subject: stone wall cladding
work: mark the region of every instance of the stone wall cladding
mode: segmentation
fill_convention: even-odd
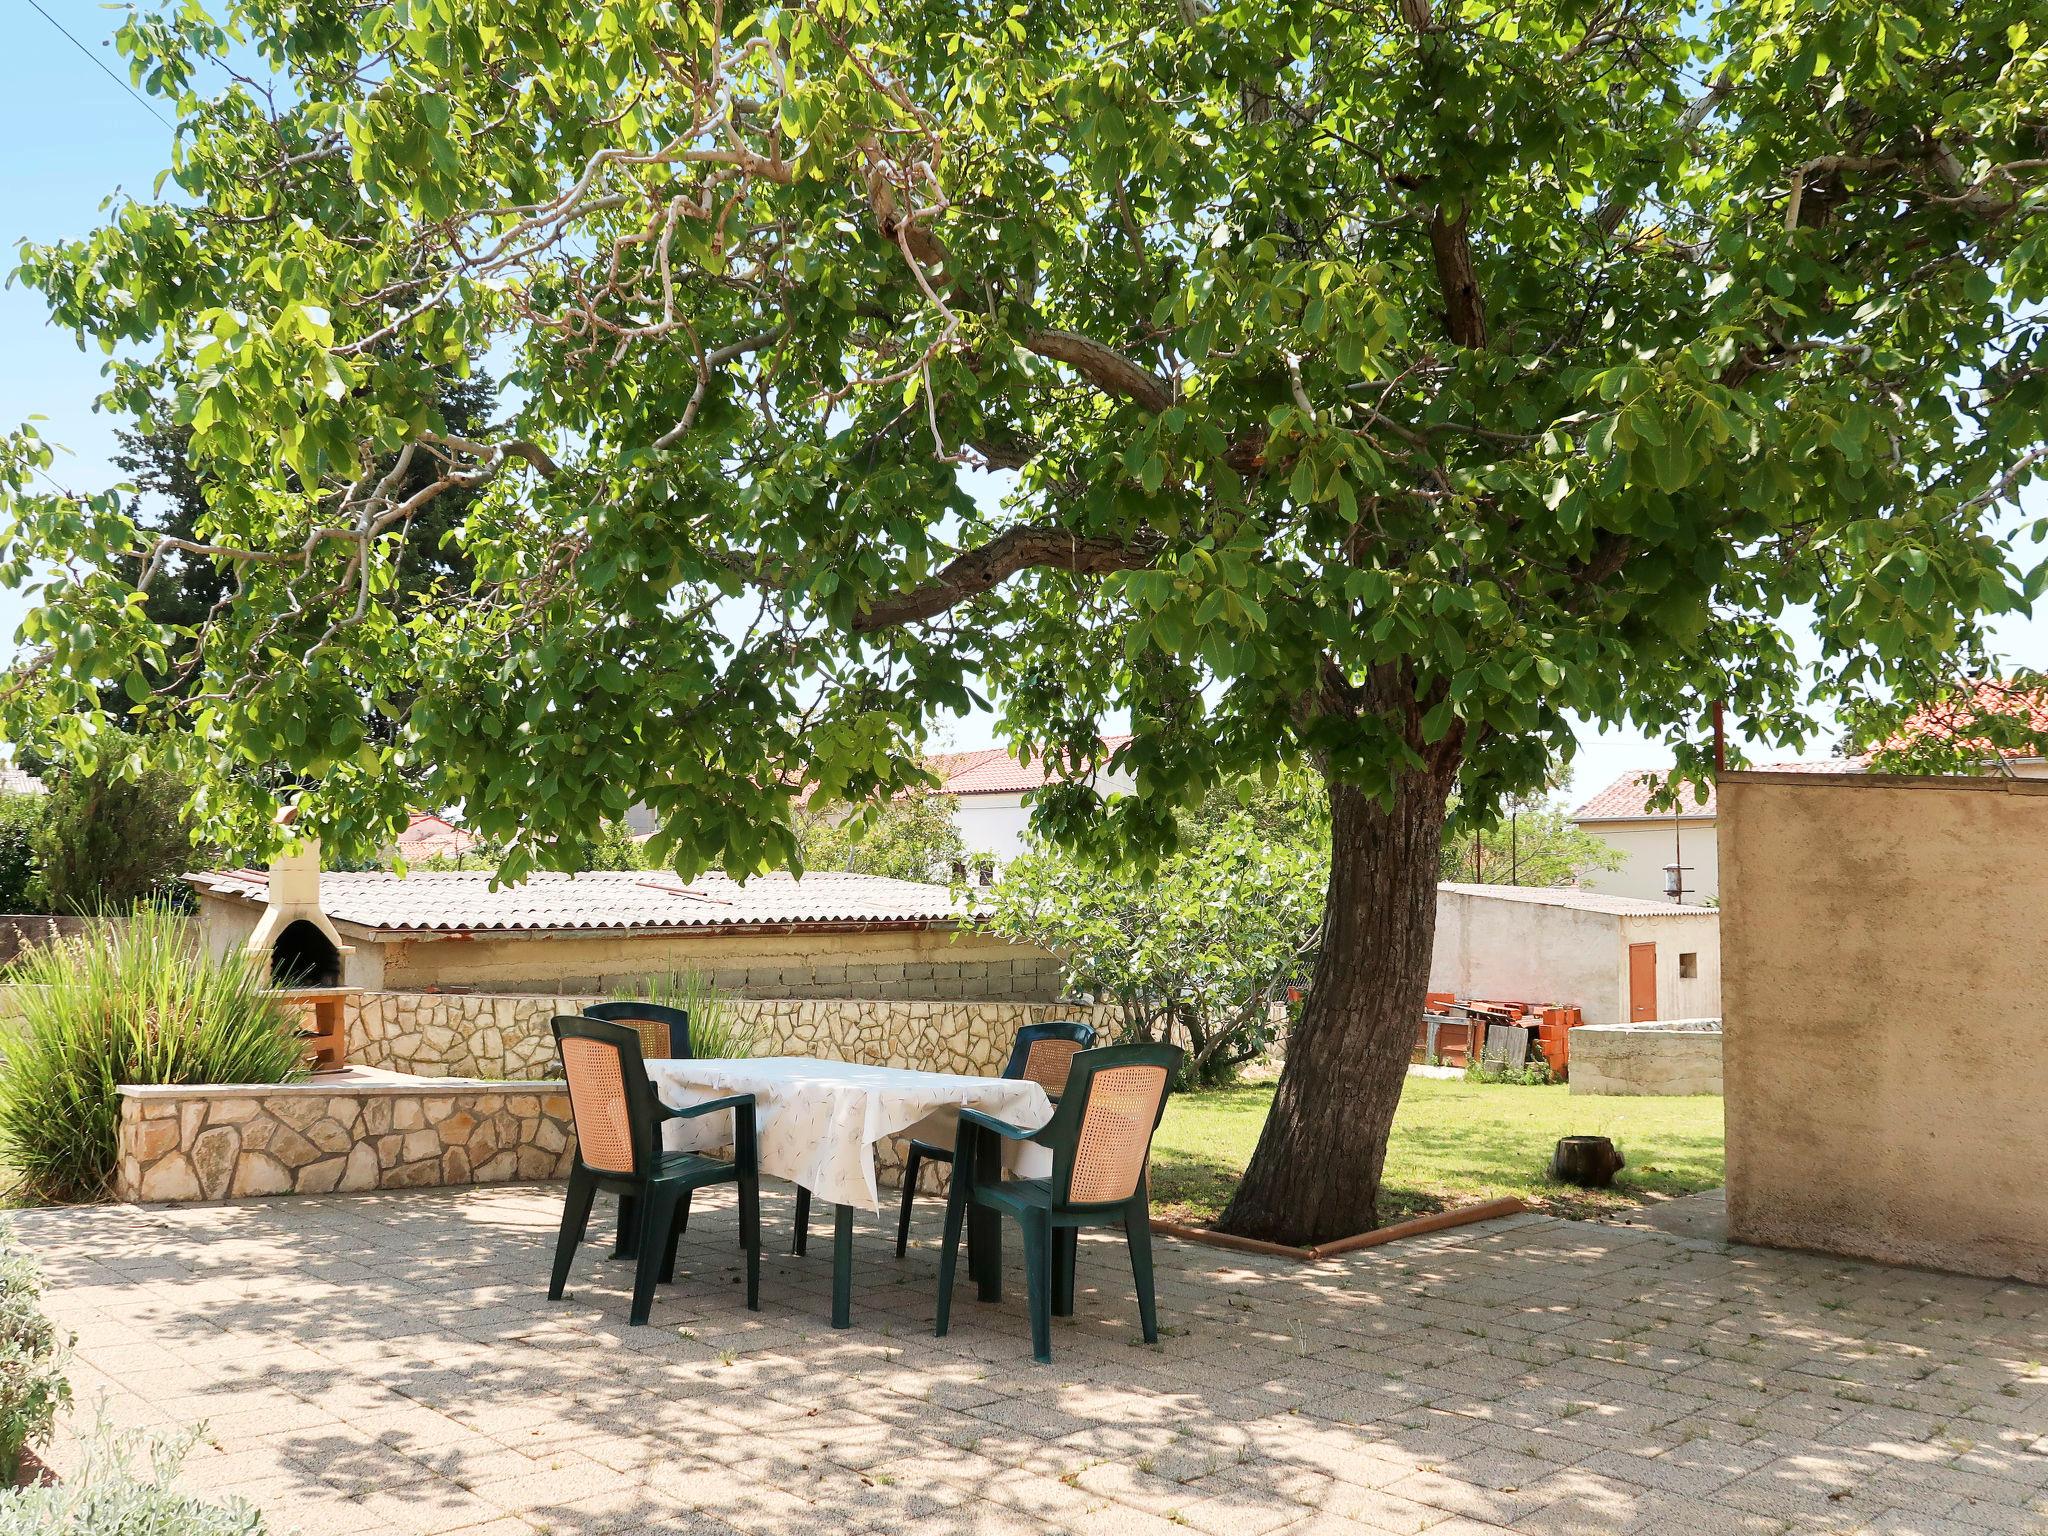
[[[566,1177],[574,1155],[569,1101],[561,1084],[370,1083],[330,1080],[283,1086],[123,1088],[119,1127],[115,1198],[149,1202],[209,1200],[264,1195],[368,1191]]]
[[[1106,1039],[1114,1032],[1116,1011],[1110,1006],[1003,1002],[788,998],[731,1000],[728,1006],[757,1030],[756,1054],[808,1056],[877,1065],[986,1076],[1002,1071],[1017,1029],[1026,1023],[1077,1018],[1093,1023]],[[348,1025],[349,1059],[355,1065],[422,1076],[529,1081],[553,1077],[557,1063],[548,1021],[557,1014],[574,1014],[602,998],[585,994],[562,995],[363,992],[351,1002]]]
[[[1663,1024],[1583,1026],[1570,1032],[1570,1088],[1572,1093],[1649,1096],[1720,1095],[1722,1091],[1722,1035],[1717,1021],[1683,1020]]]

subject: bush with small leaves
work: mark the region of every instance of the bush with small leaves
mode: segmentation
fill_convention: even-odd
[[[70,1342],[41,1311],[42,1278],[34,1262],[15,1245],[11,1229],[0,1226],[0,1484],[13,1484],[25,1449],[47,1443],[58,1412],[70,1399],[70,1388],[62,1372]]]
[[[81,1465],[65,1482],[0,1493],[0,1536],[266,1536],[267,1528],[260,1512],[240,1499],[217,1505],[178,1491],[171,1485],[178,1466],[196,1438],[196,1431],[177,1436],[143,1436],[116,1433],[102,1421],[88,1441]]]

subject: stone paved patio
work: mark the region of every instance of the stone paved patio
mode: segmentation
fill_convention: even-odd
[[[1751,1250],[1654,1229],[1519,1217],[1308,1268],[1161,1243],[1162,1347],[1140,1346],[1122,1245],[1084,1237],[1075,1321],[1056,1324],[1054,1367],[1030,1364],[1014,1239],[1009,1300],[984,1308],[963,1286],[952,1338],[930,1337],[938,1201],[921,1202],[920,1245],[899,1264],[879,1221],[862,1222],[854,1330],[828,1328],[829,1241],[821,1230],[807,1259],[771,1258],[758,1317],[741,1308],[731,1207],[713,1203],[693,1220],[677,1285],[662,1288],[650,1328],[625,1328],[627,1269],[588,1246],[563,1304],[542,1295],[557,1191],[504,1186],[177,1208],[110,1207],[20,1213],[16,1227],[49,1272],[52,1310],[81,1335],[74,1382],[118,1424],[207,1424],[184,1478],[197,1491],[244,1494],[305,1536],[621,1531],[1142,1536],[1192,1529],[1217,1536],[1525,1533],[2048,1532],[2048,1290]],[[763,1204],[778,1249],[786,1247],[791,1202],[777,1190]]]

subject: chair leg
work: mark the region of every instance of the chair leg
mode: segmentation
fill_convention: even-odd
[[[668,1246],[667,1235],[675,1216],[675,1197],[670,1194],[649,1192],[636,1202],[641,1214],[636,1246],[636,1272],[629,1324],[636,1326],[647,1324],[655,1288]]]
[[[1143,1339],[1148,1344],[1158,1343],[1158,1334],[1151,1236],[1149,1221],[1149,1202],[1141,1195],[1126,1211],[1125,1226],[1137,1293]]]
[[[1020,1222],[1026,1263],[1028,1306],[1034,1359],[1041,1363],[1051,1363],[1050,1337],[1052,1244],[1048,1212],[1033,1211],[1026,1214]]]
[[[1075,1270],[1077,1256],[1078,1232],[1074,1228],[1055,1229],[1053,1237],[1054,1277],[1053,1316],[1072,1317],[1074,1308]]]
[[[617,1241],[611,1258],[631,1260],[637,1256],[637,1240],[640,1229],[640,1221],[637,1208],[639,1203],[635,1197],[621,1195],[619,1204]]]
[[[796,1207],[792,1254],[802,1256],[806,1253],[810,1212],[810,1190],[798,1184],[796,1192]]]
[[[578,1165],[569,1174],[548,1294],[550,1300],[561,1300],[576,1248],[582,1239],[596,1191],[594,1179]]]
[[[959,1243],[966,1215],[969,1180],[963,1176],[963,1163],[956,1162],[948,1193],[941,1248],[934,1336],[944,1337],[948,1334]]]
[[[664,1249],[664,1256],[659,1278],[661,1283],[673,1283],[679,1243],[687,1228],[691,1206],[691,1191],[685,1191],[677,1202],[674,1215],[669,1224]]]
[[[759,1312],[760,1239],[758,1175],[743,1172],[739,1181],[739,1221],[742,1242],[745,1248],[747,1269],[746,1304],[749,1310]]]
[[[921,1155],[914,1145],[908,1151],[904,1173],[896,1248],[896,1254],[900,1259],[906,1253],[912,1215],[912,1210],[921,1159]]]

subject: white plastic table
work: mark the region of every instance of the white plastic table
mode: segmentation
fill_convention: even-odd
[[[754,1094],[760,1171],[795,1183],[799,1190],[799,1225],[796,1252],[803,1252],[803,1221],[811,1195],[832,1203],[835,1209],[833,1326],[850,1325],[852,1211],[856,1207],[881,1210],[874,1149],[886,1137],[908,1135],[939,1145],[953,1144],[959,1109],[971,1107],[1031,1130],[1051,1119],[1052,1103],[1039,1085],[1029,1080],[942,1074],[798,1057],[740,1059],[652,1059],[645,1064],[660,1101],[677,1109],[727,1094]],[[702,1120],[664,1124],[664,1146],[669,1150],[691,1150],[731,1140],[725,1115],[712,1115]],[[1020,1173],[1044,1171],[1020,1165]]]

